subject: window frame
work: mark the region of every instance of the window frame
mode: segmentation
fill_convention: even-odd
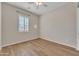
[[[18,30],[19,32],[29,32],[29,22],[30,22],[30,19],[29,16],[23,13],[20,13],[20,12],[18,13]],[[24,30],[23,31],[20,31],[20,28],[19,27],[20,27],[19,21],[20,19],[19,18],[20,16],[24,16]],[[28,21],[28,24],[25,24],[25,21]],[[25,20],[25,17],[26,17],[26,19],[28,18],[28,20]]]

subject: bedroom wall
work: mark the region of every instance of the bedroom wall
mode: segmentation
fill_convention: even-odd
[[[66,45],[72,47],[74,47],[75,49],[76,45],[76,4],[74,3],[69,3],[56,9],[51,11],[52,12],[49,12],[41,16],[40,25],[40,37],[47,40],[54,42],[56,42],[60,44]]]
[[[1,20],[2,16],[1,18],[2,11],[1,13],[2,9],[1,11],[2,7],[1,6],[2,5],[0,1],[0,49],[1,49],[1,45],[2,41],[1,43],[2,36],[1,33],[2,35],[1,28],[2,30],[1,25],[1,24],[2,18]]]
[[[27,11],[17,8],[8,4],[3,3],[2,6],[2,46],[5,46],[18,43],[30,40],[38,38],[39,34],[39,24],[38,21],[39,23],[39,19],[38,15],[36,15]],[[30,15],[30,21],[29,28],[29,32],[24,32],[22,33],[18,32],[17,28],[18,30],[17,25],[18,21],[17,23],[18,19],[17,16],[18,18],[16,10],[17,11],[18,10],[23,11],[25,13]],[[37,28],[34,28],[35,25],[37,25]]]
[[[77,27],[77,50],[79,50],[79,5],[77,8],[77,25],[76,23]],[[77,5],[78,5],[78,4],[77,3]]]

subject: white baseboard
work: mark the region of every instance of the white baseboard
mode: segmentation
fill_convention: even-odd
[[[8,44],[2,45],[2,48],[8,46],[21,43],[24,42],[32,40],[39,38],[37,37],[35,38],[31,38],[28,40],[26,40],[15,42]]]
[[[71,47],[76,49],[76,47],[70,45],[62,42],[55,41],[45,37],[40,37],[43,39],[53,42],[63,45]]]
[[[63,45],[68,46],[74,48],[79,51],[79,48],[77,48],[68,44],[62,42],[62,43],[57,41],[51,40],[48,38],[44,37],[40,37],[40,38],[53,42]],[[4,47],[16,44],[28,41],[33,40],[38,38],[39,37],[35,38],[32,38],[28,40],[20,41],[14,43],[3,45],[2,46],[0,49],[2,49],[2,47]]]
[[[79,48],[76,48],[77,51],[79,51]]]

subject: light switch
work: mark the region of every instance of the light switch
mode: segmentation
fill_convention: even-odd
[[[35,23],[34,28],[37,29],[37,25]]]

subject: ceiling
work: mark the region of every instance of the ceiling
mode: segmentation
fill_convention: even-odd
[[[34,4],[30,4],[27,2],[6,2],[9,4],[22,8],[27,10],[33,13],[40,15],[44,14],[48,12],[57,8],[66,4],[68,3],[66,2],[44,2],[47,6],[48,7],[41,6],[37,9]]]

